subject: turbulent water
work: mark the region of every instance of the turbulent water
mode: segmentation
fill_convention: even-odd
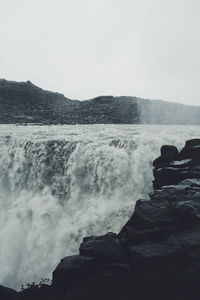
[[[0,239],[1,243],[0,252],[0,283],[12,287],[19,288],[21,284],[33,281],[39,281],[41,277],[51,277],[51,273],[59,261],[64,256],[77,253],[79,244],[83,236],[94,234],[102,234],[108,231],[118,232],[134,210],[135,201],[139,198],[147,198],[152,189],[152,161],[158,156],[161,145],[166,144],[173,144],[181,148],[187,139],[199,137],[199,127],[185,126],[114,125],[68,126],[28,126],[0,125]]]

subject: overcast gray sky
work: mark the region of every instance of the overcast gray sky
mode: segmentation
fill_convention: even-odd
[[[0,0],[0,77],[11,80],[24,81],[29,80],[43,88],[64,93],[67,97],[77,99],[85,99],[104,94],[137,96],[147,98],[168,100],[190,104],[200,104],[200,0]]]

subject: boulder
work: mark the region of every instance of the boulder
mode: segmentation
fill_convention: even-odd
[[[168,165],[169,163],[178,159],[178,155],[179,155],[178,151],[176,147],[171,145],[165,145],[161,147],[161,156],[155,160],[154,159],[153,166],[157,168],[159,168]]]
[[[177,148],[175,146],[171,145],[163,145],[161,148],[161,156],[164,158],[168,159],[170,161],[176,160],[178,157],[178,153],[179,155]]]

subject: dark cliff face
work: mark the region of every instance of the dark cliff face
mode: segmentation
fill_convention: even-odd
[[[122,97],[104,96],[85,101],[71,100],[67,98],[62,94],[46,91],[34,85],[30,81],[26,82],[15,82],[3,80],[0,80],[0,123],[31,123],[54,124],[84,124],[103,123],[107,124],[118,123],[118,124],[139,123],[139,118],[137,108],[137,103],[136,98],[130,97]]]
[[[7,299],[55,299],[76,300],[80,299],[95,300],[101,299],[132,300],[188,299],[199,300],[200,288],[200,175],[199,171],[200,161],[200,138],[195,140],[187,141],[181,153],[173,146],[166,145],[161,148],[161,156],[154,161],[154,172],[155,176],[154,191],[150,196],[150,200],[141,199],[137,201],[134,213],[118,235],[114,233],[108,233],[102,236],[93,236],[84,238],[79,250],[79,254],[63,258],[53,272],[52,285],[33,286],[16,294],[14,291],[1,287],[0,292]],[[172,177],[168,174],[165,181],[162,174],[171,169],[175,172]]]
[[[59,113],[62,118],[62,109],[67,105],[65,104],[71,102],[63,96],[64,95],[43,90],[34,85],[30,82],[23,82],[19,83],[2,80],[0,82],[0,109],[1,113],[0,118],[0,123],[37,123],[44,122],[48,123],[52,121]],[[56,106],[58,111],[54,111]]]

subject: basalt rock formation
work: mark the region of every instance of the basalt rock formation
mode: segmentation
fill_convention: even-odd
[[[83,101],[75,100],[71,100],[62,94],[44,90],[38,87],[29,81],[25,82],[20,82],[8,81],[4,79],[0,81],[0,124],[32,123],[49,124],[139,124],[185,124],[195,125],[200,124],[200,107],[179,104],[170,102],[154,100],[143,99],[136,97],[126,97],[100,96],[93,99]]]
[[[150,196],[150,200],[141,199],[137,201],[133,215],[118,234],[110,233],[97,237],[85,237],[77,255],[63,258],[56,268],[53,273],[52,285],[33,286],[17,294],[20,299],[95,299],[141,300],[166,299],[199,299],[200,289],[200,139],[186,141],[185,147],[180,152],[173,146],[164,145],[161,149],[161,156],[154,161],[154,191]],[[14,294],[12,299],[19,299]]]

